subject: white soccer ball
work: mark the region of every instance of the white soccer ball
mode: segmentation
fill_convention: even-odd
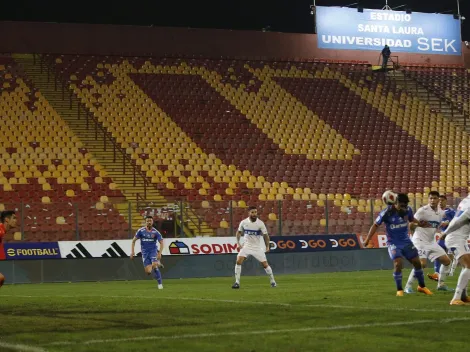
[[[397,194],[390,190],[388,190],[383,193],[382,198],[383,202],[388,205],[392,205],[396,203],[397,198]]]

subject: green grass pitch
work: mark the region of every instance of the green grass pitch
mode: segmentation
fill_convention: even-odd
[[[22,285],[4,286],[0,291],[0,351],[218,351],[364,351],[437,350],[455,351],[467,348],[470,319],[470,306],[449,306],[452,293],[435,292],[436,283],[427,279],[428,286],[436,293],[432,296],[418,294],[396,297],[392,271],[360,272],[277,276],[278,288],[271,288],[267,277],[242,277],[240,290],[231,290],[232,278],[164,280],[164,290],[157,290],[155,280],[144,281]],[[457,276],[449,278],[449,285],[455,287]],[[406,269],[404,279],[410,273]]]

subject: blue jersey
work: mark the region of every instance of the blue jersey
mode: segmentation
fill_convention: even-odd
[[[157,252],[157,246],[159,241],[163,240],[162,236],[156,228],[152,228],[149,232],[146,227],[141,227],[137,232],[135,236],[136,238],[140,239],[141,248],[142,256],[149,255]]]
[[[414,220],[413,212],[411,208],[407,206],[406,215],[402,217],[392,207],[394,206],[389,206],[381,211],[375,221],[376,225],[380,225],[384,223],[386,227],[387,243],[389,245],[394,245],[400,247],[412,243],[408,233],[408,228],[409,222]]]
[[[454,209],[449,207],[447,207],[444,209],[445,215],[442,221],[447,221],[451,222],[454,217],[456,213]],[[448,225],[446,226],[442,226],[442,232],[443,232],[447,229]]]

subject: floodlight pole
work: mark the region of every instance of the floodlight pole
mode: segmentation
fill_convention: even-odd
[[[460,7],[459,0],[457,0],[457,11],[459,18],[461,17],[460,14]]]
[[[383,10],[387,10],[392,11],[391,7],[388,5],[388,0],[385,0],[385,6],[381,9]]]

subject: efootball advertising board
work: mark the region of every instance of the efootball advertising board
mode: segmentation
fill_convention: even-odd
[[[386,44],[390,47],[392,52],[403,52],[423,54],[434,54],[461,55],[461,28],[459,19],[455,19],[453,15],[441,14],[431,14],[415,12],[409,13],[398,11],[364,9],[361,13],[356,8],[316,6],[316,21],[318,36],[318,47],[326,49],[349,50],[369,50],[380,51]]]

